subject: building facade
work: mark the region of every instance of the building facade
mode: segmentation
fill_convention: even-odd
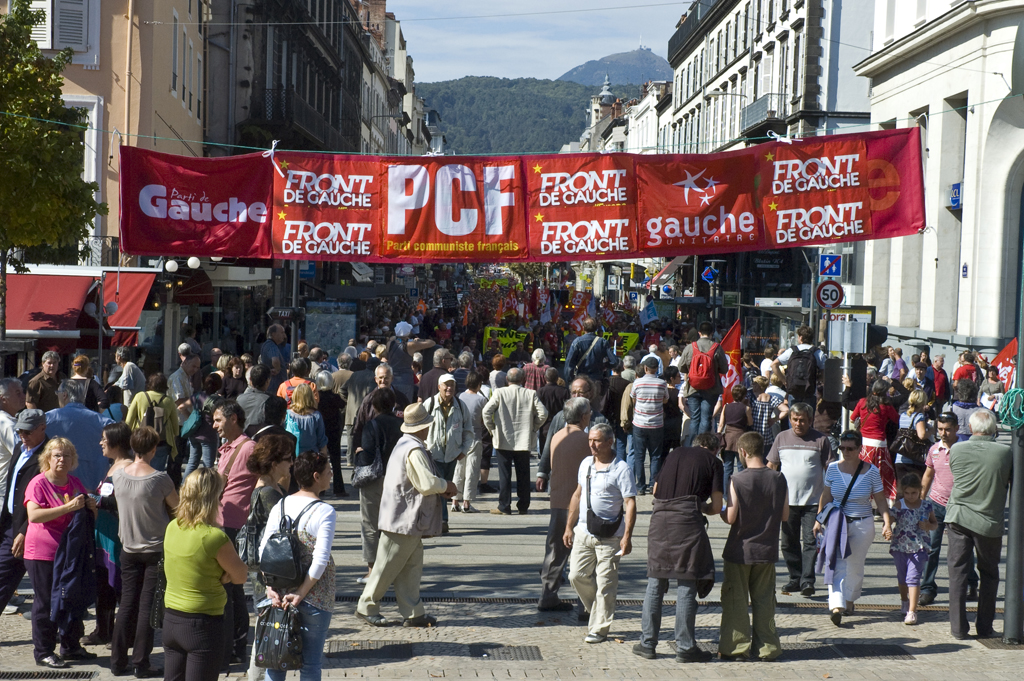
[[[670,150],[677,153],[709,153],[765,141],[769,132],[800,137],[834,133],[850,129],[864,130],[869,118],[868,86],[851,69],[864,55],[870,41],[873,20],[863,8],[837,0],[696,0],[680,21],[668,47],[669,62],[674,71],[672,116],[666,123]]]
[[[904,347],[931,347],[935,353],[970,347],[996,353],[1020,331],[1024,214],[1024,111],[1018,95],[1024,84],[1011,82],[1014,67],[1024,56],[1019,28],[1024,20],[1024,3],[1005,0],[877,0],[875,4],[873,52],[855,68],[871,86],[871,119],[876,128],[921,127],[923,146],[927,227],[921,235],[857,244],[853,283],[849,288],[855,302],[876,306],[878,319]]]
[[[60,0],[31,0],[31,9],[44,12],[45,19],[31,34],[45,55],[53,57],[58,50],[70,47],[75,51],[71,62],[64,70],[63,99],[66,105],[87,109],[89,127],[83,134],[85,145],[83,179],[99,184],[96,200],[108,203],[109,215],[95,217],[90,244],[91,255],[84,264],[116,267],[120,257],[118,245],[119,190],[117,145],[124,143],[173,154],[202,157],[206,105],[204,71],[208,7],[199,0],[159,0],[135,4],[133,17],[127,17],[125,3],[112,0],[81,0],[73,3]],[[0,10],[9,12],[10,0],[0,0]]]

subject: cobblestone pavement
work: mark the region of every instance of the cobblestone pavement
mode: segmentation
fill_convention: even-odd
[[[585,629],[577,623],[575,614],[538,613],[533,603],[539,592],[538,573],[548,521],[547,495],[535,493],[529,516],[493,516],[486,512],[496,504],[496,494],[484,495],[475,500],[482,514],[451,514],[451,535],[426,540],[423,592],[429,612],[439,618],[439,626],[424,630],[368,627],[352,615],[361,587],[355,582],[366,570],[361,558],[356,499],[335,500],[339,513],[334,555],[338,570],[338,602],[328,641],[325,677],[428,678],[453,677],[643,678],[774,679],[972,679],[1018,678],[1024,650],[990,649],[977,640],[957,641],[950,636],[946,610],[945,567],[940,568],[940,594],[933,607],[923,610],[917,628],[901,624],[894,569],[879,530],[867,562],[864,592],[856,614],[845,618],[843,628],[833,627],[827,615],[823,588],[812,598],[780,596],[776,622],[786,650],[781,661],[774,663],[716,661],[697,665],[678,665],[667,641],[672,638],[674,604],[666,605],[657,660],[646,660],[633,655],[630,648],[639,640],[641,602],[646,584],[646,536],[652,498],[640,497],[634,553],[621,561],[618,611],[609,641],[595,646],[582,643]],[[0,616],[0,671],[33,671],[30,623],[20,615]],[[715,650],[720,616],[717,586],[697,615],[698,637],[704,647]],[[99,678],[108,679],[108,651],[97,646],[98,664],[75,664],[74,670],[99,672]],[[712,517],[709,530],[716,555],[721,555],[728,526]],[[394,604],[386,601],[383,615],[398,616]],[[153,665],[163,665],[158,636]],[[785,566],[779,563],[779,586],[785,582]],[[575,597],[568,584],[562,590],[563,599]],[[233,667],[232,677],[244,676],[242,667]],[[20,592],[32,594],[27,579]]]

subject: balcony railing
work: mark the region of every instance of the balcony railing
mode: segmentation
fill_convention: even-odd
[[[296,95],[292,89],[275,88],[254,91],[250,112],[252,118],[270,123],[293,124],[329,150],[341,150],[341,135],[318,111]]]
[[[712,9],[721,0],[695,0],[688,11],[685,20],[678,28],[670,39],[668,49],[668,57],[671,62],[673,57],[696,32]]]
[[[84,245],[87,252],[80,256],[80,264],[85,266],[116,267],[120,258],[119,237],[87,237]]]
[[[770,93],[761,96],[743,109],[741,117],[741,127],[744,132],[766,121],[775,120],[783,120],[789,115],[789,97],[784,93]]]

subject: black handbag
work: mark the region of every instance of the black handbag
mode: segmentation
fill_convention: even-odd
[[[259,555],[259,547],[260,533],[254,517],[255,504],[251,504],[250,512],[245,524],[240,528],[236,538],[235,547],[239,557],[251,570],[258,569],[260,564]]]
[[[890,449],[894,455],[900,455],[919,464],[923,464],[932,443],[926,439],[924,440],[918,438],[915,427],[899,429]]]
[[[158,574],[156,587],[154,593],[153,603],[150,615],[150,625],[154,630],[162,628],[165,606],[165,594],[167,585],[166,574],[164,568],[164,559],[160,558],[157,566]]]
[[[381,431],[375,418],[366,425],[372,428],[375,435],[376,446],[376,450],[373,454],[373,458],[369,465],[355,465],[352,474],[351,483],[353,487],[360,489],[380,479],[384,476],[384,471],[381,450],[386,446],[386,442],[383,441],[385,436]]]
[[[282,671],[300,670],[303,665],[303,650],[301,634],[301,615],[295,607],[281,609],[269,604],[258,609],[254,643],[254,655],[255,665],[259,668]]]
[[[269,537],[260,557],[260,568],[264,577],[264,583],[276,590],[286,590],[295,588],[302,584],[311,562],[303,560],[302,543],[298,536],[298,530],[302,516],[311,508],[324,502],[316,501],[307,505],[293,521],[285,512],[285,498],[280,503],[281,517],[278,529]]]
[[[622,522],[624,515],[624,508],[620,507],[620,510],[616,518],[612,520],[605,520],[592,511],[591,478],[592,466],[587,475],[587,495],[588,499],[587,522],[587,529],[590,534],[600,539],[610,538],[616,534]]]

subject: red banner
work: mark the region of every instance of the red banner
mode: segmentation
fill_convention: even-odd
[[[527,181],[530,242],[530,252],[534,259],[549,261],[570,261],[622,257],[637,250],[636,233],[636,188],[632,157],[628,155],[576,155],[561,154],[524,158]]]
[[[156,152],[134,147],[120,146],[120,247],[127,254],[155,256],[196,255],[250,258],[267,258],[271,255],[270,242],[272,181],[270,164],[258,154],[218,158],[190,158]]]
[[[385,158],[379,173],[387,188],[382,214],[385,224],[377,255],[409,261],[442,262],[521,260],[528,257],[520,159],[438,157],[429,159],[415,158]]]
[[[1015,337],[993,360],[991,364],[999,370],[999,380],[1004,384],[1006,392],[1014,387],[1013,381],[1016,371],[1016,363],[1018,352],[1018,341]]]
[[[734,401],[731,394],[732,387],[741,383],[743,379],[740,323],[738,319],[722,339],[721,346],[729,360],[729,369],[726,375],[720,377],[723,388],[723,403],[728,404]]]
[[[355,156],[338,156],[298,152],[277,154],[276,162],[282,172],[274,173],[274,193],[273,250],[275,256],[288,259],[336,261],[365,260],[377,255],[380,238],[381,190],[378,159]]]
[[[695,155],[566,154],[516,157],[386,157],[288,152],[209,159],[179,157],[123,146],[121,153],[121,235],[123,252],[142,255],[254,257],[377,263],[430,262],[571,261],[719,253],[897,237],[917,233],[925,227],[920,137],[917,127],[852,135],[839,135],[772,142],[721,154]]]

